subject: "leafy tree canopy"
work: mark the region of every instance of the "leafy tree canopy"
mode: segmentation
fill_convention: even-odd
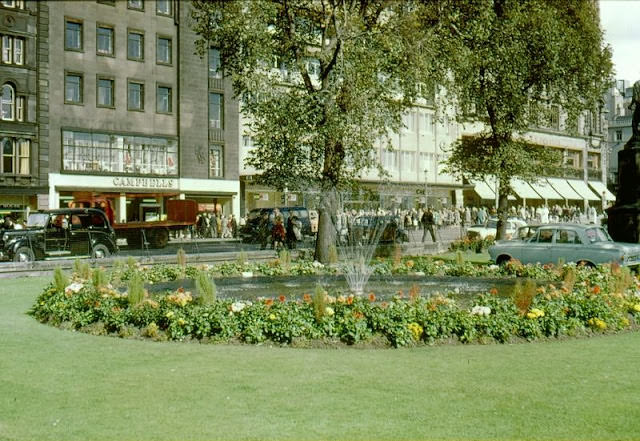
[[[314,183],[325,190],[353,183],[365,172],[377,168],[381,172],[375,148],[381,142],[388,144],[390,133],[400,129],[402,112],[426,95],[430,98],[436,81],[432,36],[423,25],[422,2],[377,0],[250,0],[226,1],[194,0],[195,31],[202,37],[197,44],[202,54],[211,46],[219,49],[224,74],[231,78],[235,92],[240,98],[256,146],[250,153],[248,163],[262,171],[262,181],[277,188],[307,188]]]

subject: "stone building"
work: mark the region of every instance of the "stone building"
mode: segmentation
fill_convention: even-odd
[[[632,110],[628,108],[631,102],[633,83],[627,80],[617,80],[615,85],[610,88],[605,97],[605,105],[607,110],[608,130],[609,156],[608,170],[609,172],[609,186],[616,189],[618,181],[618,153],[630,139],[632,134],[631,121],[632,123]]]
[[[29,210],[39,207],[37,195],[46,193],[46,147],[40,142],[41,138],[38,128],[39,114],[37,110],[39,106],[39,93],[42,83],[39,54],[46,50],[47,38],[47,6],[34,1],[12,0],[1,0],[0,5],[0,42],[2,46],[2,53],[0,59],[0,147],[2,159],[0,163],[0,216],[10,215],[16,219],[23,218]]]
[[[105,197],[111,201],[118,221],[162,219],[166,214],[166,200],[175,197],[196,199],[204,210],[239,214],[237,148],[237,117],[228,87],[215,68],[215,54],[211,51],[201,58],[194,50],[195,35],[190,29],[190,1],[160,0],[99,0],[95,1],[58,1],[49,10],[49,59],[58,61],[49,65],[48,74],[48,206],[52,208],[66,205],[74,200],[95,196]]]

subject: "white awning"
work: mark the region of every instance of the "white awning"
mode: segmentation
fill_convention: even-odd
[[[498,185],[497,184],[497,179],[495,176],[491,175],[487,175],[486,177],[485,175],[485,180],[489,187],[490,188],[491,188],[494,193],[494,196],[497,190],[493,190],[493,189],[497,189]],[[510,194],[509,193],[508,200],[516,200],[515,196],[514,196]]]
[[[583,200],[582,196],[575,192],[565,179],[555,178],[546,178],[551,185],[564,199],[575,200]]]
[[[479,195],[481,199],[495,200],[495,194],[489,186],[483,181],[472,181],[471,182],[474,186],[474,191]]]
[[[601,198],[596,195],[588,186],[584,181],[578,180],[566,180],[574,190],[585,199],[589,201],[599,201]]]
[[[610,191],[608,189],[602,182],[598,181],[588,181],[588,183],[598,195],[602,196],[604,192],[607,201],[614,201],[616,200],[616,196]]]
[[[529,200],[536,199],[541,199],[540,195],[534,191],[534,189],[526,182],[522,180],[514,177],[511,181],[511,186],[513,190],[520,198]]]
[[[561,195],[556,192],[549,183],[544,180],[540,180],[535,183],[530,184],[533,189],[545,200],[560,200],[565,199]]]

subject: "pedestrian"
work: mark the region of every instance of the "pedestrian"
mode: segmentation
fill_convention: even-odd
[[[281,217],[277,217],[271,232],[273,244],[273,248],[276,252],[283,248],[286,236],[286,232]]]
[[[427,232],[429,232],[434,243],[436,242],[436,239],[433,226],[434,226],[434,217],[430,207],[428,207],[424,212],[422,216],[421,220],[423,227],[423,231],[422,242],[426,242]]]
[[[263,250],[266,248],[269,241],[270,236],[269,227],[269,216],[268,212],[263,212],[262,216],[258,225],[257,234],[261,245],[260,249]]]
[[[232,214],[230,220],[230,227],[232,235],[233,238],[237,238],[238,234],[238,224],[234,214]]]
[[[286,244],[287,248],[292,249],[296,248],[296,243],[297,239],[294,230],[294,223],[297,217],[293,215],[290,215],[287,221],[286,232]]]

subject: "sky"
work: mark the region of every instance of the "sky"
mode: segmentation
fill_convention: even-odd
[[[614,78],[629,80],[633,82],[640,80],[640,0],[600,0],[600,8],[601,24],[605,32],[605,39],[613,50],[613,60],[616,73]]]

